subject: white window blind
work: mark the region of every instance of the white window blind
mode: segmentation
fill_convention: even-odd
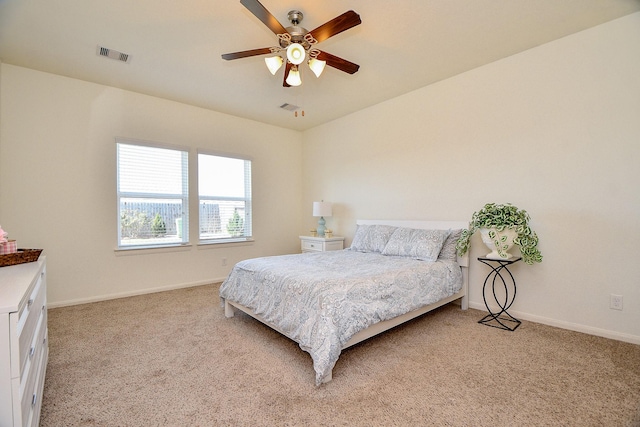
[[[188,243],[188,151],[117,140],[117,183],[118,205],[118,246],[122,248],[143,247],[156,247]]]
[[[198,158],[199,224],[199,239],[205,243],[210,243],[247,240],[252,236],[251,170],[251,161],[246,159],[199,153]]]

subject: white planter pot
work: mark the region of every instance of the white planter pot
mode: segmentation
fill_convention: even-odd
[[[514,256],[507,252],[514,245],[514,240],[517,236],[517,233],[515,229],[507,228],[500,232],[493,228],[481,228],[480,231],[483,243],[492,251],[484,257],[494,259],[507,259]]]

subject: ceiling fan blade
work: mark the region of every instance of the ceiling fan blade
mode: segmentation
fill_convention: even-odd
[[[292,65],[291,63],[287,61],[286,64],[283,80],[283,87],[291,87],[286,81],[287,78],[289,74],[290,68],[291,70]]]
[[[310,32],[319,43],[339,33],[361,24],[360,16],[352,10],[350,10],[318,27]]]
[[[279,22],[258,0],[240,0],[240,3],[243,5],[261,21],[273,32],[276,34],[283,34],[287,33],[286,29]]]
[[[272,53],[271,48],[260,48],[256,49],[224,54],[223,53],[222,58],[226,60],[231,60],[260,55]]]
[[[321,51],[318,55],[317,59],[325,61],[327,65],[347,73],[352,74],[356,73],[359,69],[359,65],[346,60],[326,52]]]

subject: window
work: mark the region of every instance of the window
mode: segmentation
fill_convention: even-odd
[[[188,243],[188,151],[117,140],[117,185],[118,207],[118,248],[157,247]]]
[[[251,160],[199,153],[198,158],[199,225],[199,237],[201,242],[210,243],[247,240],[252,237],[251,170]]]

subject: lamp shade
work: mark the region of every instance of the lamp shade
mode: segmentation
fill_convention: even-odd
[[[265,63],[272,75],[274,75],[283,64],[283,60],[282,57],[278,56],[272,56],[274,57],[269,57],[265,58]]]
[[[296,66],[292,66],[286,79],[286,83],[290,85],[291,86],[300,86],[302,82],[301,81],[300,73]]]
[[[316,76],[316,77],[320,77],[323,71],[326,64],[326,61],[319,60],[315,58],[311,58],[308,62],[308,64],[310,68]]]
[[[329,202],[320,201],[322,202],[313,202],[313,216],[316,217],[331,217],[332,215],[332,204]]]
[[[288,46],[287,51],[287,57],[289,61],[293,64],[297,65],[301,64],[304,60],[306,55],[306,51],[302,45],[298,43],[293,43]]]

